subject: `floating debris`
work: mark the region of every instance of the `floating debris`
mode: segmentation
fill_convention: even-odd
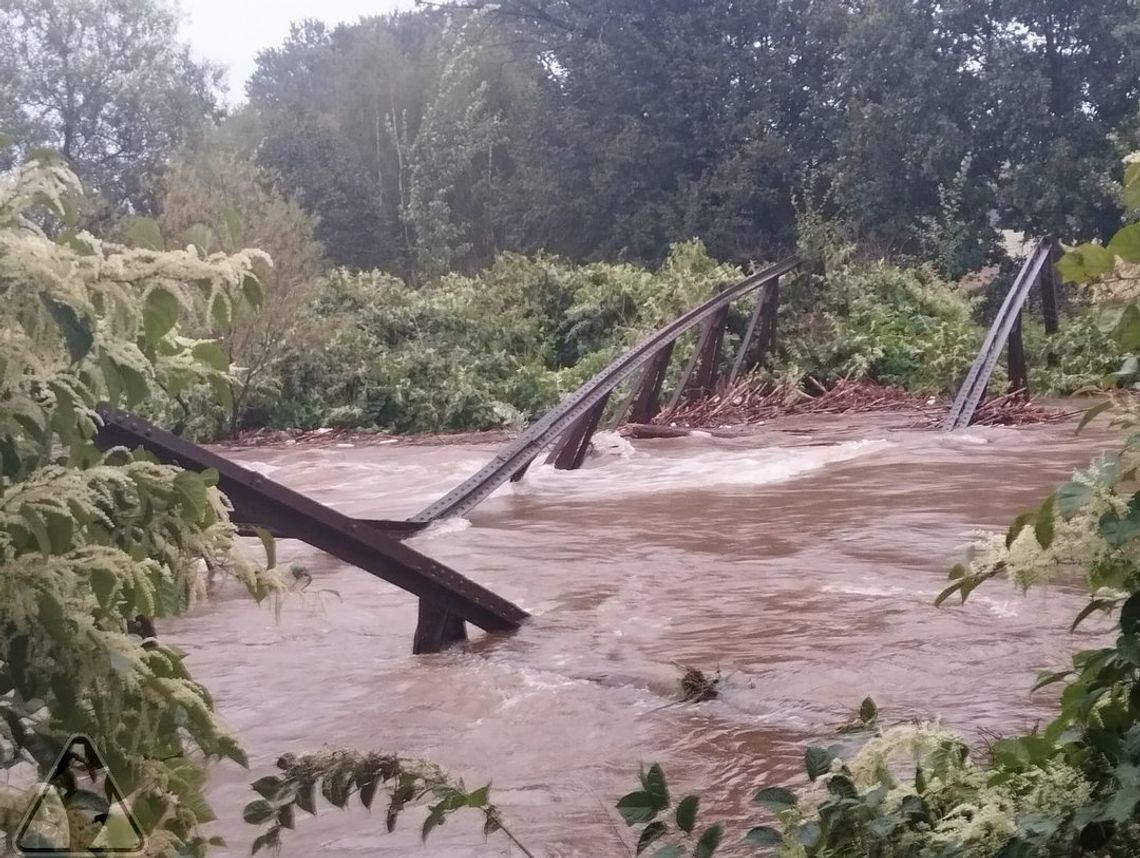
[[[661,412],[652,422],[662,436],[670,436],[694,429],[717,429],[735,425],[757,425],[783,416],[815,414],[898,413],[915,415],[915,428],[939,428],[950,408],[949,401],[864,380],[841,379],[829,387],[809,376],[802,385],[777,384],[768,379],[748,378],[705,397],[687,400]],[[990,398],[977,409],[973,425],[1028,425],[1064,422],[1081,412],[1047,408],[1034,404],[1023,391]],[[637,427],[646,431],[636,433],[640,438],[658,434],[648,427]]]

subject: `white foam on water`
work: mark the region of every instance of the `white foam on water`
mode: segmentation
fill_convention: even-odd
[[[901,596],[915,596],[914,591],[898,586],[878,586],[871,584],[838,584],[834,585],[826,585],[821,588],[821,592],[855,596],[889,598]]]
[[[523,482],[515,485],[514,491],[532,495],[556,494],[560,497],[630,496],[672,490],[758,487],[780,483],[819,471],[830,465],[853,460],[897,446],[887,440],[862,440],[825,446],[799,447],[772,447],[750,450],[720,448],[693,453],[690,449],[681,456],[636,456],[626,459],[600,459],[580,471],[559,471],[549,466],[533,466]]]
[[[250,470],[263,475],[269,476],[281,470],[281,466],[254,460],[256,461],[244,461],[239,463],[244,467]]]
[[[411,542],[426,541],[462,532],[468,529],[472,526],[468,519],[461,517],[450,517],[435,521],[415,536]]]
[[[632,458],[636,452],[634,446],[626,439],[616,432],[610,431],[601,431],[595,434],[591,442],[592,453],[602,456],[616,456],[627,459]]]

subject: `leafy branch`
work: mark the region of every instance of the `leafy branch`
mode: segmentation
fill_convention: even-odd
[[[428,815],[423,824],[421,835],[424,840],[453,814],[468,808],[482,814],[484,835],[500,832],[528,858],[535,857],[506,826],[498,809],[489,799],[490,785],[468,791],[461,780],[454,780],[436,765],[427,762],[404,760],[392,755],[341,750],[302,756],[286,754],[276,762],[282,774],[263,776],[250,786],[262,797],[248,803],[242,813],[247,824],[268,826],[253,842],[252,855],[264,848],[279,849],[283,829],[294,829],[297,809],[316,816],[316,797],[318,788],[322,797],[337,809],[346,809],[354,794],[365,809],[371,810],[381,789],[386,796],[385,826],[389,833],[394,831],[401,811],[428,801]]]

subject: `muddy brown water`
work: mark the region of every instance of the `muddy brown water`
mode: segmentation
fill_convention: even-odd
[[[782,432],[609,444],[582,472],[534,468],[522,484],[501,490],[465,520],[439,524],[412,544],[528,609],[534,618],[513,636],[489,637],[474,630],[471,646],[434,657],[409,655],[417,604],[404,592],[294,541],[279,543],[281,562],[305,564],[315,580],[304,595],[288,597],[278,617],[229,590],[160,631],[187,652],[192,670],[214,693],[222,716],[251,752],[250,772],[225,763],[212,771],[209,791],[232,855],[246,855],[256,832],[239,819],[251,779],[270,772],[278,754],[344,746],[430,758],[474,786],[493,781],[493,796],[515,833],[538,856],[627,856],[612,804],[634,786],[638,763],[662,762],[675,791],[700,790],[704,819],[730,823],[724,855],[741,854],[736,838],[760,817],[748,805],[755,787],[799,782],[805,745],[835,742],[835,730],[867,694],[877,700],[887,722],[938,717],[973,739],[1025,729],[1049,712],[1049,697],[1029,694],[1035,669],[1058,666],[1090,634],[1071,636],[1067,626],[1083,602],[1078,588],[1061,582],[1023,597],[1003,581],[987,584],[965,607],[935,608],[932,604],[972,530],[1002,527],[1104,447],[1104,435],[1074,437],[1071,425],[1015,429],[974,429],[951,436],[905,429],[898,417],[819,418]],[[415,512],[480,466],[495,447],[378,445],[230,450],[236,460],[352,515],[395,519]],[[484,856],[509,854],[503,839],[483,839],[476,819],[454,818],[422,845],[417,833],[423,813],[410,812],[393,835],[383,834],[383,814],[327,809],[286,834],[283,855]],[[722,699],[696,706],[671,705],[678,676],[675,662],[723,672]]]

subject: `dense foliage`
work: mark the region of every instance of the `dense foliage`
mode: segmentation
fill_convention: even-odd
[[[160,386],[175,392],[205,380],[224,383],[224,360],[214,342],[185,337],[178,321],[199,294],[226,303],[228,286],[255,279],[254,269],[268,261],[258,252],[206,255],[195,248],[161,253],[106,243],[66,225],[79,189],[74,175],[54,160],[41,156],[0,179],[0,307],[5,335],[0,350],[0,760],[5,769],[49,771],[70,734],[87,734],[105,755],[156,853],[202,854],[207,844],[199,826],[213,817],[201,794],[204,762],[225,756],[243,762],[242,751],[216,718],[209,693],[190,676],[179,652],[127,632],[136,616],[160,617],[183,613],[201,592],[201,565],[238,576],[257,599],[267,597],[276,581],[235,551],[235,533],[213,475],[186,473],[124,448],[101,452],[93,446],[97,402],[135,407]],[[4,831],[11,837],[29,795],[4,791]],[[71,795],[76,809],[107,804],[105,796],[78,789]]]
[[[154,202],[149,181],[174,149],[193,138],[216,117],[220,71],[196,60],[178,39],[178,8],[165,0],[4,0],[0,5],[0,131],[10,136],[22,151],[48,146],[60,152],[87,187],[100,195],[84,203],[88,219],[117,212],[147,210]],[[9,156],[0,154],[0,167],[8,166]]]
[[[1136,144],[1140,11],[1131,0],[1016,2],[904,0],[779,0],[642,3],[625,0],[459,0],[331,28],[310,21],[298,25],[283,45],[263,52],[247,94],[264,132],[258,160],[282,175],[286,189],[320,220],[321,236],[336,264],[386,269],[418,281],[449,262],[464,269],[488,263],[499,250],[556,252],[576,261],[623,258],[655,265],[675,242],[700,237],[718,259],[772,258],[795,243],[795,203],[807,199],[853,224],[860,244],[882,253],[924,254],[952,277],[979,267],[996,248],[998,227],[1081,239],[1111,231],[1122,210],[1111,178],[1115,163]]]

